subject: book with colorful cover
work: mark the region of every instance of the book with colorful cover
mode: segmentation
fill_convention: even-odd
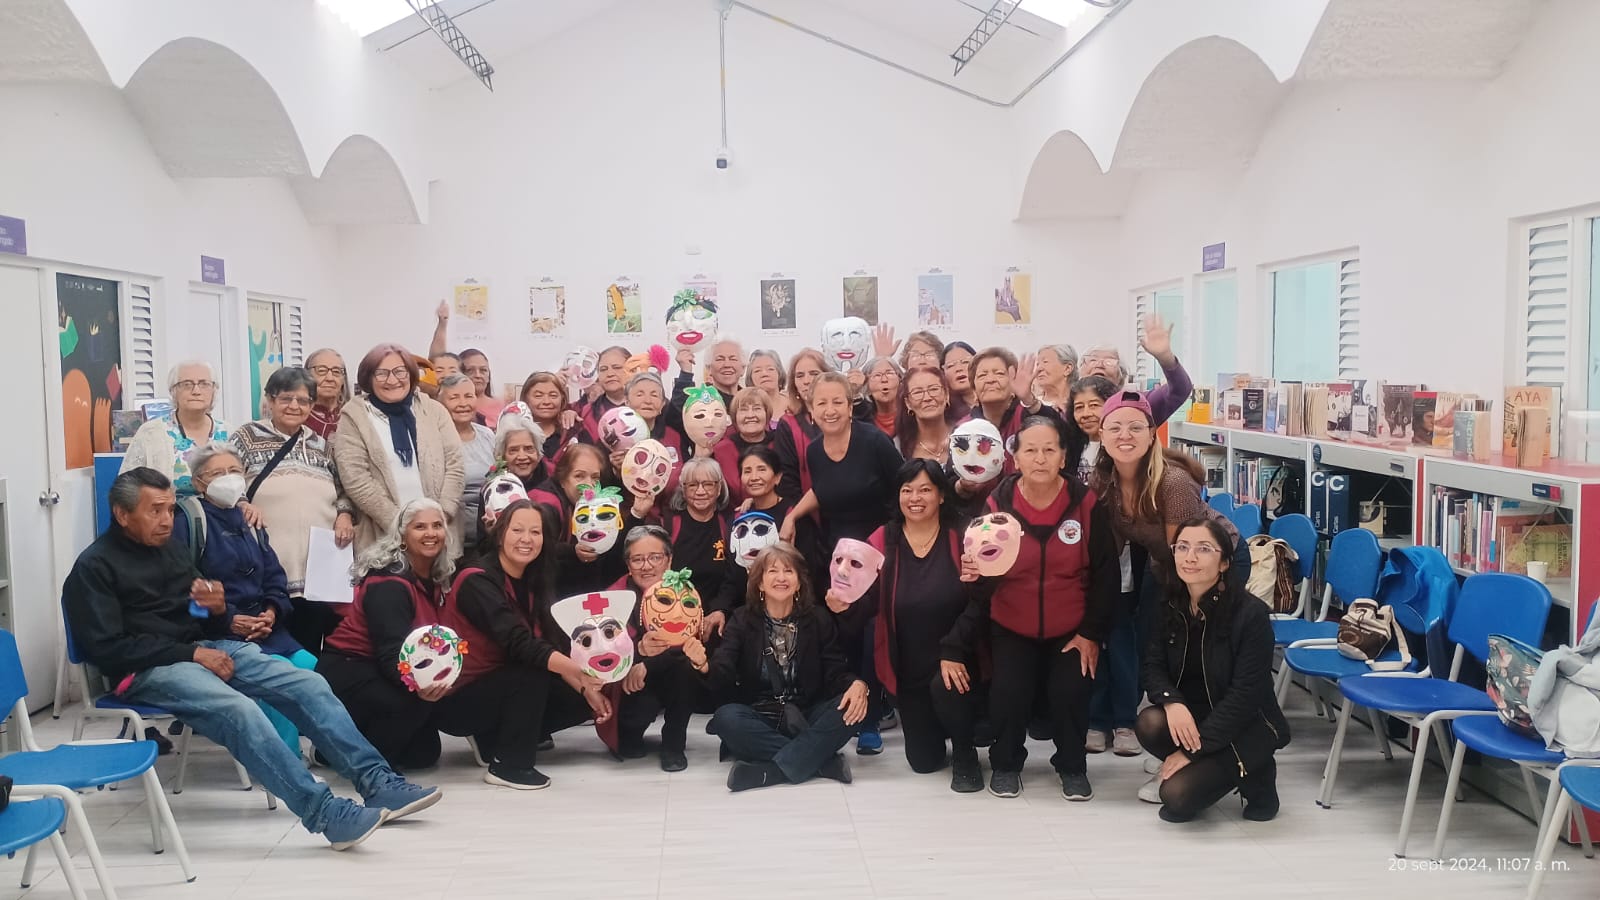
[[[1549,411],[1549,422],[1552,423],[1549,440],[1550,453],[1559,453],[1559,434],[1553,423],[1559,422],[1560,402],[1560,388],[1551,386],[1524,386],[1509,386],[1505,389],[1502,413],[1503,443],[1502,452],[1508,456],[1515,456],[1520,442],[1518,412],[1525,407],[1541,407]]]
[[[1434,447],[1449,450],[1453,448],[1453,432],[1455,411],[1462,398],[1461,394],[1450,392],[1437,392],[1434,407],[1431,445]]]
[[[1432,447],[1433,442],[1433,431],[1435,422],[1437,393],[1429,391],[1416,391],[1412,397],[1412,445]]]
[[[1389,441],[1395,443],[1411,443],[1413,430],[1413,401],[1415,392],[1424,388],[1420,385],[1400,384],[1383,384],[1382,389],[1382,427]]]
[[[1212,420],[1214,390],[1207,387],[1196,387],[1193,391],[1186,421],[1199,424],[1210,424]]]
[[[1351,433],[1353,437],[1371,439],[1383,438],[1384,434],[1381,410],[1382,383],[1374,379],[1358,379],[1353,382],[1353,403],[1351,421]]]
[[[1260,431],[1264,430],[1265,420],[1265,391],[1260,388],[1247,388],[1242,391],[1244,427],[1247,430]]]
[[[1243,391],[1230,389],[1222,392],[1220,396],[1223,408],[1223,425],[1228,428],[1244,429],[1244,406]]]
[[[1327,384],[1328,395],[1327,416],[1327,434],[1336,439],[1348,439],[1351,434],[1353,421],[1354,385],[1347,382],[1336,382]]]

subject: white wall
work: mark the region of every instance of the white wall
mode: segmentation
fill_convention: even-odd
[[[1065,339],[1083,342],[1120,332],[1109,305],[1119,294],[1111,265],[1115,223],[1019,227],[1011,222],[1021,178],[1005,163],[1010,139],[1005,114],[868,62],[764,19],[735,12],[728,24],[728,90],[733,167],[720,173],[712,165],[718,143],[716,15],[698,0],[628,3],[532,50],[497,79],[494,94],[468,82],[437,94],[435,155],[444,177],[433,185],[428,226],[342,228],[339,254],[346,313],[338,331],[340,345],[353,350],[390,337],[420,348],[429,335],[432,308],[457,278],[489,280],[497,334],[489,349],[501,383],[554,364],[569,342],[538,342],[527,334],[526,292],[529,282],[547,274],[568,284],[570,335],[577,342],[606,345],[602,293],[610,280],[625,274],[644,284],[646,335],[626,339],[634,347],[665,339],[662,318],[680,278],[699,272],[720,276],[725,329],[785,353],[814,342],[822,321],[840,314],[840,278],[864,267],[880,274],[880,313],[906,333],[914,321],[915,274],[936,265],[956,272],[957,329],[967,340],[1028,346]],[[991,328],[994,280],[1007,265],[1029,266],[1035,272],[1034,329],[1022,334]],[[758,279],[779,271],[799,277],[800,321],[795,335],[761,335],[756,298]]]

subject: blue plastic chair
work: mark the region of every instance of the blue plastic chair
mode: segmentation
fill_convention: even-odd
[[[163,826],[170,837],[186,881],[193,882],[196,876],[154,767],[159,752],[156,743],[148,741],[118,741],[61,745],[46,751],[37,745],[25,705],[28,689],[14,634],[0,629],[0,708],[10,709],[22,750],[0,758],[0,775],[10,776],[15,783],[14,796],[44,796],[58,798],[67,808],[67,819],[80,829],[85,848],[106,899],[114,900],[116,894],[77,791],[110,786],[137,779],[142,781],[150,811],[152,840],[156,854],[163,852]],[[31,872],[33,861],[31,851],[24,873]]]
[[[1235,507],[1232,495],[1226,492],[1210,493],[1206,501],[1210,507],[1226,516],[1231,517]]]
[[[1270,537],[1283,540],[1295,551],[1297,558],[1296,576],[1300,583],[1299,598],[1294,613],[1273,617],[1277,619],[1303,619],[1309,604],[1309,598],[1314,586],[1315,561],[1319,543],[1319,536],[1309,517],[1302,514],[1295,513],[1282,516],[1273,521],[1268,532]]]
[[[1429,740],[1437,732],[1441,750],[1449,745],[1443,723],[1474,711],[1496,712],[1494,701],[1482,690],[1459,682],[1463,664],[1469,655],[1480,667],[1487,658],[1490,634],[1501,634],[1535,645],[1541,640],[1553,599],[1545,586],[1525,576],[1502,573],[1484,573],[1471,576],[1463,583],[1454,611],[1447,616],[1447,638],[1456,645],[1447,679],[1438,677],[1429,669],[1421,673],[1377,672],[1341,679],[1337,686],[1345,700],[1326,767],[1319,804],[1327,809],[1331,803],[1351,711],[1356,704],[1397,718],[1417,729],[1417,740],[1395,856],[1404,858]]]
[[[70,856],[60,832],[66,819],[66,805],[54,796],[39,799],[13,802],[0,814],[0,853],[9,856],[26,847],[32,860],[32,849],[39,843],[48,841],[73,900],[83,900],[86,896],[71,863]],[[31,872],[25,872],[21,885],[24,890],[31,886]]]
[[[1578,818],[1580,833],[1587,846],[1588,836],[1584,819],[1584,810],[1600,811],[1600,760],[1570,760],[1562,764],[1555,779],[1561,789],[1553,813],[1546,815],[1532,868],[1533,872],[1526,898],[1534,900],[1541,890],[1544,875],[1550,868],[1555,845],[1575,804],[1580,807]]]
[[[1262,532],[1262,515],[1261,508],[1255,504],[1245,504],[1243,505],[1235,506],[1230,516],[1242,539],[1247,539]]]
[[[1327,621],[1335,595],[1347,607],[1352,600],[1374,597],[1384,557],[1376,535],[1364,529],[1347,529],[1336,535],[1330,543],[1325,570],[1322,602],[1315,621],[1299,619],[1274,619],[1273,624],[1275,644],[1286,648],[1300,641],[1337,638],[1338,622]],[[1286,664],[1279,668],[1277,690],[1280,707],[1286,701],[1290,670]]]

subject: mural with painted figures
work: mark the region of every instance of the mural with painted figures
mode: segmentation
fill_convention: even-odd
[[[248,303],[249,360],[251,419],[260,419],[264,384],[273,372],[284,365],[282,318],[282,305],[276,302],[252,299]]]
[[[70,469],[92,467],[94,454],[113,450],[112,411],[119,407],[122,399],[121,332],[118,301],[119,282],[62,273],[56,279],[66,465]]]

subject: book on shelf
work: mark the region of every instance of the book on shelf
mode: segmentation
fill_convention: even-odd
[[[1235,390],[1240,390],[1251,385],[1252,378],[1249,373],[1219,373],[1217,377],[1217,392],[1219,396],[1226,391]]]
[[[1193,392],[1188,412],[1187,421],[1198,424],[1210,424],[1212,420],[1212,414],[1214,391],[1207,387],[1196,387]]]
[[[1520,411],[1525,408],[1538,407],[1547,410],[1546,453],[1559,453],[1559,432],[1556,425],[1561,405],[1560,387],[1523,385],[1519,386],[1508,386],[1505,390],[1502,410],[1503,436],[1503,453],[1507,456],[1518,456],[1522,435],[1519,418]]]
[[[1279,418],[1279,390],[1274,387],[1265,390],[1264,408],[1264,420],[1263,431],[1269,433],[1284,433],[1281,429],[1283,424]]]
[[[1358,379],[1353,382],[1351,425],[1352,437],[1370,439],[1380,439],[1386,436],[1381,409],[1382,383],[1374,379]]]
[[[1220,394],[1223,414],[1223,425],[1228,428],[1244,429],[1244,409],[1243,390],[1229,389]]]
[[[1521,467],[1540,467],[1547,461],[1550,451],[1551,436],[1550,411],[1543,407],[1525,406],[1518,410],[1517,419],[1518,442],[1515,453],[1517,465]]]
[[[1291,436],[1303,436],[1305,432],[1304,424],[1305,408],[1304,387],[1301,382],[1287,381],[1279,384],[1278,390],[1279,402],[1279,433]]]
[[[1303,435],[1311,437],[1320,438],[1329,438],[1328,426],[1329,392],[1328,386],[1321,384],[1307,384],[1305,388],[1305,418]]]
[[[1569,578],[1571,571],[1571,525],[1560,520],[1558,510],[1551,505],[1474,493],[1436,485],[1431,504],[1432,533],[1430,545],[1443,552],[1453,567],[1474,572],[1501,571],[1526,575],[1526,563],[1533,559],[1549,562],[1551,578]]]
[[[1382,426],[1389,441],[1396,443],[1411,443],[1413,430],[1413,403],[1415,391],[1423,389],[1421,385],[1391,384],[1382,384]]]
[[[1327,384],[1327,417],[1326,430],[1329,437],[1341,440],[1348,439],[1351,435],[1353,424],[1354,386],[1346,381]]]
[[[1437,392],[1417,391],[1412,394],[1412,444],[1419,446],[1432,446],[1436,411]]]
[[[1457,411],[1472,401],[1477,401],[1476,395],[1451,392],[1437,392],[1434,413],[1432,447],[1452,451],[1454,444],[1454,426]]]
[[[1264,430],[1265,420],[1265,391],[1260,388],[1246,388],[1242,390],[1243,406],[1243,421],[1245,430],[1260,431]]]
[[[1490,458],[1490,411],[1486,408],[1489,401],[1475,398],[1467,402],[1478,408],[1457,410],[1454,417],[1452,454],[1455,458],[1486,463]]]

